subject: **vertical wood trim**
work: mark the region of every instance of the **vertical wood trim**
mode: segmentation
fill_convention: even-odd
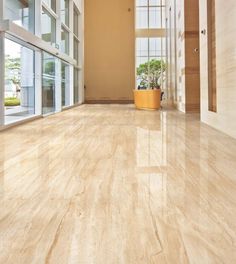
[[[216,37],[215,16],[215,0],[207,0],[207,13],[208,19],[207,17],[208,27],[208,107],[209,111],[216,112],[217,112],[217,95],[216,74]]]

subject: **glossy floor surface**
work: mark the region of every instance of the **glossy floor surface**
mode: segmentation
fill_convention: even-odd
[[[70,263],[93,264],[131,264],[168,263],[172,264],[193,263],[236,263],[236,140],[229,137],[199,122],[199,115],[185,115],[173,110],[159,112],[139,111],[134,109],[132,105],[83,105],[83,106],[20,126],[0,133],[0,264],[35,264],[48,263],[65,264]]]

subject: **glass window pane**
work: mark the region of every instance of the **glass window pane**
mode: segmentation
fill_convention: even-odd
[[[161,4],[161,0],[149,0],[149,6],[160,6]]]
[[[8,0],[6,1],[5,2],[5,19],[8,19],[12,21],[18,25],[23,27],[28,30],[34,33],[34,0],[26,0],[22,1],[18,0]]]
[[[61,0],[61,19],[63,23],[69,27],[69,0]]]
[[[69,32],[68,32],[64,29],[62,27],[61,32],[61,51],[67,54],[69,54]]]
[[[136,6],[148,6],[148,0],[136,0]]]
[[[161,9],[158,7],[150,7],[149,10],[149,28],[161,28]]]
[[[165,38],[137,38],[136,43],[136,82],[138,89],[143,89],[152,88],[163,87],[164,83],[165,69]]]
[[[70,104],[70,66],[67,64],[63,62],[61,62],[61,80],[62,98],[62,107],[69,106]]]
[[[136,45],[136,51],[137,56],[140,56],[138,57],[143,56],[148,57],[148,38],[137,38]]]
[[[75,104],[79,102],[79,70],[75,68],[74,69],[74,102]]]
[[[162,48],[161,45],[161,38],[150,38],[149,41],[149,55],[150,57],[154,57],[159,56],[160,58],[162,53],[161,48]]]
[[[75,37],[74,39],[74,48],[73,46],[74,54],[74,58],[77,62],[77,66],[79,63],[79,42]]]
[[[24,119],[24,118],[32,116],[35,114],[35,95],[34,62],[34,51],[8,39],[5,39],[5,99],[4,97],[5,105],[5,123],[7,124]]]
[[[42,39],[45,41],[55,45],[56,41],[56,21],[54,17],[52,17],[43,7],[42,12],[42,25],[41,29],[42,33]]]
[[[56,13],[56,0],[43,0],[52,10]]]
[[[45,52],[43,52],[43,64],[42,83],[42,96],[43,114],[46,114],[51,113],[55,111],[55,57]]]
[[[74,33],[78,38],[79,34],[79,13],[76,7],[74,5],[73,18],[73,31]]]
[[[152,29],[161,28],[165,28],[165,8],[164,4],[165,2],[161,0],[147,0],[149,1],[136,0],[136,28],[142,29],[146,29],[150,28]]]
[[[144,7],[137,7],[136,12],[136,27],[139,28],[148,28],[148,8]]]

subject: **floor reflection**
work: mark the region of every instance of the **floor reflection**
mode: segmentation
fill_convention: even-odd
[[[233,263],[236,258],[236,177],[236,140],[229,137],[199,122],[199,115],[185,115],[173,110],[156,112],[138,111],[131,105],[83,105],[83,106],[1,132],[0,139],[0,263],[45,263],[45,259],[50,263],[104,263],[104,255],[111,263]]]

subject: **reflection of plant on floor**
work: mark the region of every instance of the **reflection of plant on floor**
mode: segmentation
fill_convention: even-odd
[[[5,98],[5,106],[19,106],[20,104],[20,99],[19,99],[15,97],[7,97],[9,98]]]
[[[164,73],[166,69],[166,65],[165,65],[164,61],[155,59],[153,59],[150,61],[142,64],[141,63],[137,69],[137,77],[140,84],[139,83],[139,88],[142,89],[146,89],[150,88],[151,89],[160,88],[161,83],[165,80],[162,80]]]

